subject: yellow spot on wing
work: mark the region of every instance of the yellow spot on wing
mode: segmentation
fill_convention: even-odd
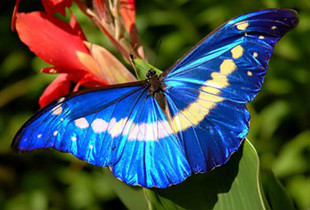
[[[254,52],[253,55],[254,57],[258,57],[258,53]]]
[[[271,29],[273,30],[277,29],[277,26],[272,26]]]
[[[239,45],[235,47],[231,50],[232,56],[235,60],[236,59],[240,58],[243,54],[244,49],[243,48],[241,45]]]
[[[220,73],[227,75],[228,74],[232,73],[236,68],[236,66],[233,60],[229,59],[225,60],[224,60],[222,64],[220,66]]]
[[[246,30],[246,29],[249,25],[249,23],[245,21],[241,21],[243,22],[238,23],[237,28],[239,30]]]
[[[247,75],[250,76],[252,76],[253,75],[251,71],[247,71]]]
[[[226,88],[224,87],[228,86],[228,80],[226,75],[221,74],[217,72],[213,72],[211,75],[212,79],[207,81],[205,85],[212,87],[219,88]]]
[[[260,39],[264,39],[265,37],[261,35],[262,36],[257,37]]]

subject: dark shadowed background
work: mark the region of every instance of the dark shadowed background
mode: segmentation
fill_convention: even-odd
[[[145,1],[137,1],[137,26],[141,34],[141,38],[150,62],[163,70],[171,65],[197,42],[226,20],[250,11],[273,7],[297,9],[300,16],[300,22],[296,29],[289,33],[278,43],[271,61],[262,91],[249,106],[252,117],[249,138],[256,148],[260,156],[262,175],[272,170],[282,183],[292,198],[297,209],[310,209],[310,163],[310,38],[310,0],[273,0],[255,1],[237,0],[233,1],[199,0],[194,1],[184,0],[167,1],[163,0]],[[126,209],[116,196],[112,189],[110,183],[102,175],[102,168],[91,166],[68,155],[53,151],[41,151],[21,155],[15,154],[10,150],[10,144],[14,135],[23,123],[39,109],[37,101],[44,89],[52,80],[54,76],[39,73],[41,68],[47,65],[31,53],[26,46],[19,41],[16,33],[10,31],[10,22],[13,9],[14,1],[1,1],[0,6],[0,210],[41,210],[50,209],[54,210],[75,209],[95,210],[100,209]],[[77,11],[76,15],[90,41],[101,44],[113,51],[113,48],[104,37],[84,15]],[[30,11],[42,9],[37,0],[23,0],[19,11]],[[161,42],[160,48],[156,50]]]

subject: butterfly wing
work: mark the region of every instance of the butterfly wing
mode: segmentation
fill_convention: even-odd
[[[141,185],[145,187],[164,187],[181,182],[189,175],[190,167],[184,155],[184,151],[169,125],[166,118],[154,97],[148,94],[148,88],[143,81],[136,85],[82,92],[58,101],[45,108],[26,123],[16,136],[11,147],[18,151],[29,151],[37,149],[52,148],[65,152],[71,153],[78,158],[98,166],[109,166],[115,176],[130,185]]]
[[[295,11],[284,9],[268,9],[243,15],[227,22],[212,33],[203,40],[171,68],[164,73],[161,78],[165,86],[165,92],[175,130],[185,150],[187,158],[194,173],[203,172],[225,163],[233,152],[238,149],[242,141],[247,135],[250,116],[245,106],[246,103],[254,99],[261,87],[275,43],[287,32],[296,26],[298,19]]]

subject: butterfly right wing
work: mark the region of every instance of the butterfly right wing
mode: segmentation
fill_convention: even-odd
[[[171,122],[185,150],[187,158],[194,173],[203,172],[210,170],[227,162],[230,156],[238,149],[248,132],[250,115],[245,105],[253,99],[261,88],[271,55],[275,45],[278,40],[297,25],[298,19],[296,11],[287,9],[267,9],[242,15],[227,22],[217,29],[204,39],[187,54],[180,59],[172,68],[164,72],[161,77],[164,84],[164,90],[171,114]]]

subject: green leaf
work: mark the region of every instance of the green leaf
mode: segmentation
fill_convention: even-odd
[[[210,210],[208,209],[237,210],[264,210],[266,208],[260,186],[259,175],[259,160],[256,151],[249,141],[245,140],[244,144],[241,147],[231,158],[228,163],[207,173],[194,175],[190,177],[184,182],[178,185],[173,186],[166,189],[148,189],[144,188],[145,197],[141,193],[143,188],[132,188],[118,181],[117,185],[114,185],[115,189],[123,194],[122,196],[127,196],[127,199],[122,199],[125,205],[131,209],[141,209],[140,207],[136,208],[131,199],[137,199],[137,196],[140,196],[140,203],[144,198],[148,202],[149,210]],[[130,189],[135,191],[136,194],[128,195],[131,194]]]
[[[138,80],[145,80],[147,72],[151,69],[155,70],[158,75],[159,75],[163,72],[162,71],[146,62],[143,60],[139,58],[137,58],[133,60],[133,63]]]
[[[263,185],[264,191],[267,199],[272,210],[294,210],[293,202],[292,201],[282,184],[280,182],[274,175],[272,171],[269,171],[268,173],[263,176],[262,175]]]

